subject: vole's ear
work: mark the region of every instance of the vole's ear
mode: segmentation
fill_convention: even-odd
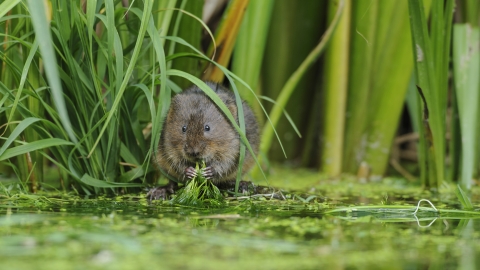
[[[235,102],[236,101],[230,101],[230,100],[226,102],[226,105],[227,107],[230,111],[231,112],[235,119],[237,119],[237,108]]]

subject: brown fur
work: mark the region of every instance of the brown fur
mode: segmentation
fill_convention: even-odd
[[[164,125],[156,157],[156,162],[163,172],[168,174],[183,184],[189,179],[185,176],[185,170],[189,167],[195,167],[197,161],[204,160],[207,166],[213,169],[212,183],[219,184],[230,181],[235,181],[238,169],[240,137],[234,127],[213,101],[196,86],[194,86],[173,97]],[[257,122],[253,113],[249,106],[243,101],[243,108],[246,127],[246,136],[255,154],[257,154],[259,145],[259,131]],[[231,112],[238,124],[237,108],[233,92],[215,83],[206,83],[213,89]],[[255,163],[247,148],[242,174],[248,171]],[[205,125],[210,126],[210,131],[205,131]],[[186,126],[186,132],[181,131]]]

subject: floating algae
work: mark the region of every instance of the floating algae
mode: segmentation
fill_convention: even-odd
[[[203,207],[219,207],[224,205],[224,198],[217,186],[203,176],[202,172],[205,168],[205,163],[202,164],[201,170],[197,162],[195,169],[197,173],[195,177],[189,181],[188,181],[186,185],[178,191],[176,196],[173,198],[172,202],[176,204],[188,206]]]

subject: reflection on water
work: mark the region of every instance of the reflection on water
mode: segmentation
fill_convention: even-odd
[[[8,202],[1,202],[0,233],[0,268],[7,267],[13,269],[36,268],[55,269],[81,268],[80,266],[118,269],[171,268],[208,268],[299,269],[325,267],[329,269],[359,268],[368,269],[475,269],[480,255],[480,226],[476,216],[463,213],[436,213],[425,208],[414,215],[411,209],[417,204],[408,204],[403,200],[389,199],[405,209],[361,209],[360,204],[358,209],[342,211],[326,214],[330,210],[351,205],[351,197],[330,202],[304,204],[281,201],[265,201],[231,202],[228,208],[211,210],[205,209],[181,208],[165,204],[148,205],[144,200],[99,199],[51,204],[45,204],[41,207],[7,207]],[[443,209],[451,209],[452,205],[442,204]]]

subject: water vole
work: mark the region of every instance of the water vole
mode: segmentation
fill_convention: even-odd
[[[155,161],[160,168],[162,172],[176,179],[180,183],[184,183],[195,176],[195,168],[196,162],[204,161],[207,167],[203,171],[203,175],[217,185],[228,186],[234,185],[237,174],[241,139],[234,127],[223,113],[207,95],[196,85],[174,96],[164,124]],[[259,131],[257,122],[252,111],[245,101],[242,101],[246,130],[246,136],[256,155],[259,145]],[[238,122],[236,101],[233,92],[215,83],[207,82],[208,86],[217,94]],[[153,189],[146,195],[153,199],[165,198],[177,188],[177,183],[170,180],[168,185]],[[242,171],[242,174],[248,171],[255,163],[253,158],[247,149]]]

